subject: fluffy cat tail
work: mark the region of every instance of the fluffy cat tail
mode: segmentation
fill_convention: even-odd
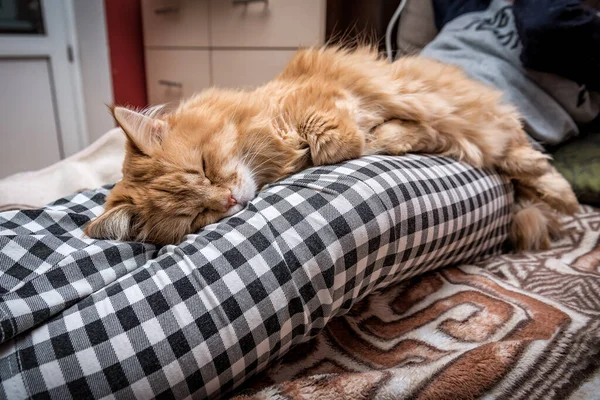
[[[513,211],[513,220],[511,230],[511,238],[518,251],[529,250],[546,249],[550,247],[550,240],[559,236],[560,232],[559,214],[571,215],[579,210],[579,203],[570,185],[561,174],[556,171],[549,162],[548,156],[528,146],[520,146],[510,150],[500,165],[500,169],[511,177],[515,183],[516,201]]]
[[[549,161],[550,157],[528,146],[518,146],[509,150],[504,159],[500,164],[500,169],[515,181],[517,188],[517,195],[532,200],[538,200],[547,204],[553,209],[561,213],[571,215],[579,210],[579,203],[570,185],[561,174],[556,171]]]
[[[538,250],[545,250],[550,248],[551,240],[558,237],[561,233],[560,224],[557,213],[545,203],[524,198],[518,198],[513,208],[513,215],[510,234],[511,240],[517,251]]]

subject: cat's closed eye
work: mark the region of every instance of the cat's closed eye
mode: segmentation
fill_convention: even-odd
[[[207,184],[211,184],[211,185],[215,182],[215,178],[211,173],[209,176],[209,173],[206,167],[206,161],[204,157],[202,157],[201,165],[204,177],[208,181]]]

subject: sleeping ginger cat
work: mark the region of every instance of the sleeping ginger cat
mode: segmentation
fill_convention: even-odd
[[[370,48],[360,48],[353,51],[330,47],[299,51],[280,75],[270,82],[252,91],[209,89],[181,103],[175,111],[167,113],[156,107],[141,113],[120,107],[113,108],[113,116],[129,138],[122,178],[108,195],[105,212],[86,227],[86,234],[96,238],[146,241],[160,244],[177,243],[185,235],[241,210],[264,185],[311,166],[336,163],[370,154],[401,155],[410,152],[430,153],[450,156],[478,167],[493,167],[514,180],[517,194],[511,236],[518,249],[548,248],[550,238],[559,231],[556,212],[570,214],[578,210],[578,203],[568,183],[551,167],[546,156],[531,147],[515,109],[501,102],[502,93],[467,78],[458,68],[416,56],[404,58],[389,64]]]

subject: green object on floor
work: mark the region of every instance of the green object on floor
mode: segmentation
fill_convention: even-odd
[[[571,184],[580,202],[584,204],[588,204],[600,206],[600,133],[591,133],[584,136],[576,138],[557,149],[552,155],[554,159],[553,164],[557,169]]]

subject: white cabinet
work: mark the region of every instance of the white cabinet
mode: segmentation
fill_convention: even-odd
[[[250,87],[259,85],[275,77],[283,68],[298,48],[323,44],[325,35],[325,12],[326,0],[272,0],[266,1],[202,0],[142,0],[147,79],[147,87],[151,104],[177,101],[205,88],[214,85],[222,87]]]
[[[209,50],[183,49],[147,49],[146,54],[146,74],[149,103],[154,104],[162,104],[176,101],[182,98],[186,98],[210,85],[209,60]]]
[[[176,47],[209,46],[209,28],[208,19],[209,13],[208,0],[144,0],[142,9],[144,40],[146,46],[163,46]]]
[[[0,35],[0,81],[2,85],[0,92],[0,179],[15,172],[39,169],[49,165],[82,149],[87,143],[84,96],[81,86],[78,54],[75,45],[71,9],[66,2],[58,0],[31,2],[31,19],[16,12],[15,1],[0,2],[3,31]]]
[[[312,46],[322,44],[325,30],[325,0],[270,0],[266,2],[252,2],[245,4],[235,3],[230,0],[210,0],[210,28],[212,45],[216,47],[293,48],[300,46]]]
[[[272,50],[242,49],[234,50],[222,49],[216,50],[212,50],[212,82],[215,86],[224,87],[251,87],[260,85],[270,80],[278,74],[285,66],[295,53],[295,50]]]
[[[0,59],[0,78],[3,88],[0,98],[0,117],[2,133],[0,147],[0,178],[9,175],[26,170],[40,169],[60,160],[61,156],[59,131],[56,117],[55,102],[53,98],[49,61],[45,59]]]

